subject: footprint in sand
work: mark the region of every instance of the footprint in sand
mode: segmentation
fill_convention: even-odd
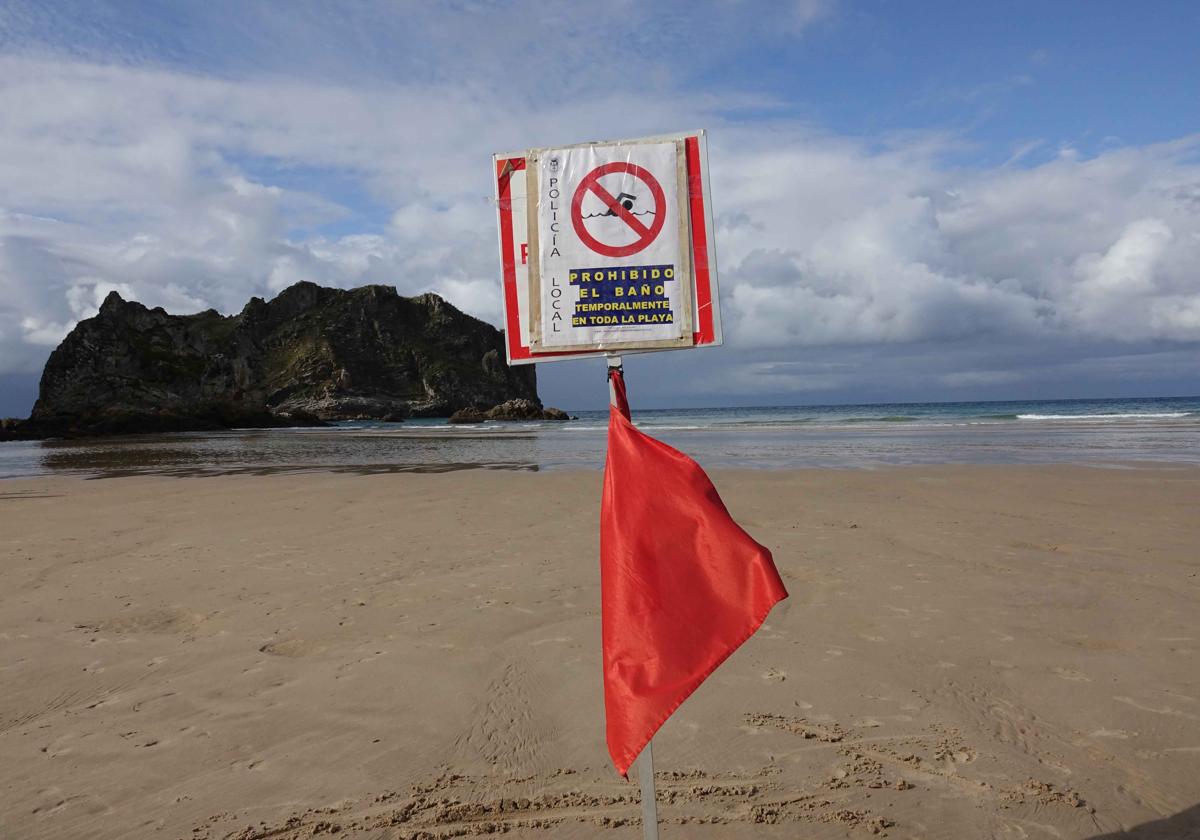
[[[63,796],[58,788],[42,790],[38,795],[43,797],[42,803],[32,809],[31,813],[36,816],[45,816],[54,814],[68,807],[72,802],[84,798],[80,796]]]
[[[978,755],[974,749],[960,746],[956,748],[949,746],[941,745],[935,750],[934,759],[943,761],[948,766],[971,763],[977,759]]]
[[[325,646],[315,642],[298,638],[287,639],[269,642],[260,647],[258,651],[271,655],[289,658],[297,658],[319,654],[325,650]]]
[[[1076,669],[1063,667],[1054,667],[1051,670],[1055,675],[1065,680],[1090,682],[1091,678],[1084,673]]]
[[[264,762],[260,757],[253,759],[244,759],[233,762],[230,766],[233,769],[252,771],[261,768]]]
[[[1089,733],[1089,737],[1098,738],[1112,738],[1124,740],[1136,735],[1138,733],[1133,733],[1123,730],[1113,730],[1102,728],[1093,731]]]
[[[787,676],[787,672],[783,670],[771,667],[767,669],[762,675],[762,679],[767,682],[781,682],[786,680]]]
[[[177,607],[172,607],[134,614],[113,617],[97,622],[76,625],[77,629],[121,635],[143,633],[166,634],[190,634],[195,632],[201,623],[205,620],[205,616]]]

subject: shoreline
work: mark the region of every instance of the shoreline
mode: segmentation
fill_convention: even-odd
[[[606,761],[599,679],[598,470],[476,471],[360,476],[324,473],[87,481],[61,475],[0,481],[0,670],[6,689],[0,704],[0,835],[28,838],[301,838],[336,827],[344,838],[448,837],[499,832],[532,839],[637,836],[637,784],[620,780]],[[933,465],[876,469],[708,470],[735,519],[773,552],[790,593],[761,630],[676,712],[655,742],[663,831],[695,837],[923,837],[1050,836],[1084,839],[1165,819],[1182,836],[1200,821],[1200,557],[1200,473],[1186,465],[1099,470],[1091,466]]]
[[[85,471],[30,475],[0,476],[0,489],[16,483],[45,480],[82,481],[103,481],[115,479],[187,479],[253,477],[342,475],[362,477],[396,475],[437,475],[455,473],[489,472],[561,475],[590,475],[604,472],[604,465],[590,466],[543,467],[532,463],[448,463],[334,465],[288,465],[137,468],[125,470],[118,469],[90,472]],[[1183,472],[1200,470],[1200,464],[1183,461],[1064,461],[1040,463],[1013,462],[965,463],[924,463],[916,464],[886,463],[852,466],[704,467],[705,471],[714,476],[745,474],[750,476],[795,473],[884,473],[904,471],[949,469],[1016,470],[1062,469]]]
[[[444,470],[478,465],[544,471],[602,468],[606,454],[606,425],[596,422],[548,426],[518,423],[489,429],[429,425],[420,429],[354,428],[226,432],[48,442],[11,442],[0,444],[0,479],[59,474],[201,473],[327,470],[369,473]],[[949,464],[1085,464],[1100,465],[1151,464],[1200,466],[1200,423],[1185,421],[1096,424],[1012,421],[1008,423],[941,427],[917,424],[814,426],[804,428],[643,426],[646,432],[691,456],[707,469],[749,468],[767,471],[812,468],[834,469]]]

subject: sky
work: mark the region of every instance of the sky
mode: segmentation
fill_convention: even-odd
[[[491,156],[495,152],[705,128],[708,136],[725,346],[625,358],[632,402],[643,407],[1193,395],[1200,392],[1200,5],[1193,2],[860,2],[821,0],[560,3],[475,0],[448,2],[34,2],[7,0],[0,7],[0,416],[28,414],[45,358],[78,320],[93,316],[108,291],[174,312],[238,312],[251,296],[270,297],[300,279],[343,288],[382,282],[410,295],[434,290],[466,312],[499,325],[501,310]],[[599,408],[607,401],[602,360],[538,365],[542,399],[569,409]]]

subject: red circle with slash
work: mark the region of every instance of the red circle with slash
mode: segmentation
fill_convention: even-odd
[[[651,244],[662,230],[665,222],[666,199],[662,187],[649,171],[635,164],[619,161],[604,164],[593,170],[582,179],[574,194],[572,204],[572,221],[575,232],[586,246],[599,254],[610,257],[625,257],[639,252]],[[582,202],[589,192],[599,198],[612,213],[630,227],[638,237],[634,242],[623,245],[609,245],[595,238],[586,228],[582,214]],[[654,220],[648,227],[598,182],[601,177],[614,173],[627,173],[641,180],[649,188],[655,203]]]

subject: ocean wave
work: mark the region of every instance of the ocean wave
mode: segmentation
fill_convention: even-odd
[[[1077,415],[1063,414],[1016,414],[1017,419],[1025,420],[1089,421],[1102,420],[1135,419],[1175,419],[1192,416],[1193,412],[1134,413],[1082,414]]]
[[[741,426],[763,427],[782,426],[790,426],[811,423],[815,422],[817,418],[811,417],[792,417],[794,418],[774,419],[717,420],[713,422],[714,426],[736,427]]]

